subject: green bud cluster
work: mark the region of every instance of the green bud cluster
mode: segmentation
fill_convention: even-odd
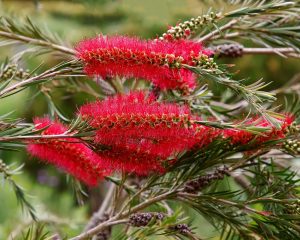
[[[288,204],[286,207],[287,212],[291,214],[298,214],[299,216],[300,212],[300,200],[297,200],[297,201],[291,204]]]
[[[218,67],[218,66],[214,60],[214,59],[206,55],[203,54],[195,58],[193,58],[193,61],[196,66],[199,67],[207,69],[217,69]]]
[[[172,27],[165,33],[160,37],[159,36],[159,40],[165,40],[169,41],[181,39],[185,39],[187,38],[200,27],[210,23],[214,23],[217,19],[221,17],[221,13],[210,12],[209,14],[201,16],[199,16],[196,18],[192,18],[188,21],[186,21],[182,23],[180,23],[174,27]]]
[[[9,64],[4,67],[0,73],[0,80],[7,80],[13,77],[19,79],[23,79],[29,76],[29,71],[22,68],[17,69],[17,64]]]
[[[5,178],[8,178],[10,176],[9,171],[9,166],[8,166],[3,162],[4,161],[0,159],[0,173],[3,173]]]
[[[287,132],[288,134],[292,134],[299,133],[300,132],[300,128],[295,121],[287,127]]]
[[[299,140],[295,139],[293,140],[288,140],[284,142],[283,147],[283,148],[289,152],[296,154],[300,154],[300,144]]]

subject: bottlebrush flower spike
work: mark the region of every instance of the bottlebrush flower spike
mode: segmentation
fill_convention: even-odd
[[[256,127],[265,127],[270,128],[270,130],[262,133],[261,135],[254,134],[248,131],[235,129],[224,129],[223,134],[224,138],[229,138],[232,144],[238,145],[239,144],[246,144],[253,140],[255,142],[254,143],[258,144],[266,142],[266,141],[279,139],[285,137],[288,131],[288,127],[294,122],[294,117],[291,116],[291,114],[286,114],[283,119],[277,119],[280,123],[281,127],[278,129],[271,125],[270,124],[269,122],[262,118],[259,118],[255,117],[250,119],[246,121],[246,124],[252,125]]]
[[[81,107],[79,111],[83,119],[87,119],[92,127],[97,128],[97,133],[95,139],[97,143],[105,145],[114,145],[120,148],[129,149],[147,153],[152,153],[162,157],[170,156],[173,152],[177,152],[187,148],[194,144],[189,138],[194,135],[194,131],[190,127],[190,123],[192,115],[186,106],[179,106],[175,104],[155,102],[154,97],[143,92],[133,92],[127,95],[120,95],[108,98],[106,100],[88,104]]]
[[[109,147],[97,150],[99,156],[105,160],[105,164],[113,169],[123,171],[130,173],[133,173],[144,176],[148,175],[152,173],[159,173],[161,174],[165,172],[165,167],[168,161],[160,157],[150,154],[139,152],[132,150],[128,150],[116,147]],[[169,161],[171,164],[171,159]]]
[[[169,103],[157,103],[153,95],[147,96],[146,92],[133,92],[127,95],[118,95],[114,97],[110,97],[103,101],[100,101],[82,106],[79,111],[82,118],[88,120],[89,124],[97,130],[95,138],[95,142],[100,145],[109,146],[108,150],[112,147],[115,151],[104,150],[102,155],[108,154],[115,161],[114,165],[118,168],[143,174],[145,169],[149,172],[161,169],[164,161],[182,151],[191,149],[195,144],[200,142],[199,137],[201,132],[204,140],[206,135],[210,137],[210,132],[207,127],[198,125],[197,129],[191,125],[193,117],[188,107]],[[119,150],[122,154],[117,153]]]
[[[87,120],[92,127],[96,129],[96,133],[94,141],[99,147],[97,151],[100,157],[106,161],[105,165],[111,166],[111,168],[129,172],[133,172],[144,175],[153,172],[164,172],[166,164],[170,164],[176,159],[177,153],[187,150],[203,148],[218,138],[229,139],[233,145],[240,145],[245,144],[254,139],[260,143],[273,139],[277,139],[283,135],[287,127],[291,122],[290,117],[283,121],[281,129],[274,129],[261,135],[257,135],[243,130],[229,129],[219,129],[198,124],[199,117],[193,116],[187,106],[180,106],[176,104],[156,102],[155,97],[144,92],[133,92],[126,95],[118,95],[113,97],[109,97],[103,101],[99,101],[85,105],[80,108],[79,113],[83,119]],[[249,125],[264,127],[270,127],[269,123],[263,120],[253,118],[248,121]]]
[[[84,144],[81,140],[73,138],[60,138],[58,139],[50,139],[34,140],[28,144],[27,149],[30,154],[56,166],[61,168],[85,183],[92,186],[97,184],[98,181],[105,175],[109,174],[109,171],[106,166],[104,167],[102,159]],[[47,118],[36,118],[34,122],[36,130],[42,129],[48,126],[42,133],[44,135],[53,135],[62,134],[67,131],[67,127],[58,122],[52,122]]]
[[[212,53],[208,50],[204,50],[201,44],[194,42],[185,40],[173,42],[167,42],[152,40],[142,40],[137,38],[133,38],[121,36],[112,36],[108,37],[101,35],[95,38],[86,40],[79,43],[76,48],[78,57],[85,63],[85,70],[88,75],[97,75],[103,78],[110,77],[120,76],[128,78],[139,78],[149,80],[162,89],[180,89],[186,92],[192,89],[196,86],[196,75],[190,71],[181,67],[183,63],[193,65],[197,64],[197,59],[203,55],[209,55]]]

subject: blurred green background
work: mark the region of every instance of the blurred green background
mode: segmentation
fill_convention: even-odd
[[[0,11],[2,16],[12,16],[20,19],[29,16],[34,23],[42,27],[47,27],[51,32],[55,32],[64,40],[72,45],[80,40],[100,33],[107,34],[118,34],[135,35],[145,38],[153,38],[163,33],[169,25],[173,25],[178,22],[206,12],[209,7],[199,0],[85,0],[61,1],[57,0],[39,1],[21,0],[17,1],[9,0],[1,0],[0,5]],[[19,182],[31,196],[30,200],[37,208],[39,216],[47,216],[56,215],[64,222],[66,218],[66,232],[72,235],[80,232],[80,228],[69,224],[68,218],[79,224],[84,224],[85,219],[89,216],[90,209],[86,205],[78,206],[71,188],[66,183],[65,175],[54,168],[28,158],[25,152],[0,152],[0,157],[7,163],[16,162],[20,164],[25,162],[25,169],[24,174],[18,176],[15,180]],[[226,62],[235,63],[234,71],[240,70],[236,78],[248,78],[253,81],[262,78],[266,81],[272,81],[269,90],[282,86],[298,72],[300,60],[286,59],[273,55],[271,56],[247,56],[234,60],[225,60]],[[31,90],[27,90],[0,101],[0,115],[14,110],[13,116],[26,119],[30,122],[33,116],[46,114],[48,110],[46,101],[41,97],[31,98],[35,93]],[[13,191],[4,183],[0,188],[0,239],[6,239],[8,233],[16,229],[26,217],[18,206]],[[59,91],[53,93],[54,101],[67,116],[71,117],[77,105],[87,101],[87,96],[83,94],[75,94],[67,98]],[[58,60],[53,55],[43,55],[35,59],[29,55],[21,63],[25,69],[33,69],[41,62],[45,62],[45,67],[54,65]],[[212,236],[213,232],[199,219],[195,219],[202,236]],[[2,62],[6,56],[10,56],[19,51],[18,47],[11,48],[0,48],[0,58]],[[90,192],[99,197],[99,193]],[[217,7],[224,7],[221,2]],[[93,201],[91,198],[84,201]]]

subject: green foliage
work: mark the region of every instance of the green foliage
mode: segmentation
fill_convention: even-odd
[[[166,174],[135,179],[130,175],[125,174],[106,177],[105,181],[115,186],[115,190],[107,193],[103,202],[99,198],[93,199],[93,194],[73,178],[68,178],[67,183],[54,187],[52,196],[45,196],[48,200],[46,209],[55,204],[53,199],[60,203],[65,201],[61,208],[69,212],[70,226],[60,219],[40,218],[41,212],[34,209],[36,203],[30,200],[14,175],[19,174],[22,167],[12,168],[1,162],[0,175],[12,188],[20,204],[37,223],[20,225],[22,234],[18,233],[19,239],[48,239],[56,235],[68,238],[77,235],[77,239],[84,239],[86,232],[79,233],[87,221],[83,213],[86,209],[78,207],[88,201],[102,202],[104,207],[97,212],[99,218],[108,211],[109,219],[98,223],[96,227],[87,230],[90,236],[101,233],[105,229],[113,227],[113,239],[202,239],[207,237],[202,232],[204,228],[211,227],[216,230],[214,237],[222,239],[298,239],[300,234],[299,225],[299,177],[292,162],[297,160],[297,150],[288,155],[285,149],[281,149],[281,143],[290,140],[293,144],[299,140],[299,109],[298,105],[299,93],[294,80],[285,87],[271,91],[264,90],[275,86],[267,79],[248,83],[249,79],[239,80],[239,75],[232,71],[232,59],[222,62],[222,59],[215,58],[202,60],[197,67],[182,66],[199,75],[199,87],[190,96],[183,96],[178,91],[158,92],[159,100],[189,104],[193,112],[202,116],[198,124],[226,129],[243,129],[259,136],[271,129],[249,125],[244,122],[236,123],[236,119],[246,119],[253,113],[261,115],[276,127],[280,102],[284,96],[287,104],[282,109],[294,113],[296,118],[295,125],[290,128],[287,137],[274,141],[269,141],[258,146],[251,142],[241,146],[231,146],[227,140],[219,138],[204,148],[178,154],[178,161],[170,165]],[[38,131],[34,130],[33,124],[26,123],[33,115],[29,110],[41,101],[48,109],[42,109],[42,113],[47,112],[53,119],[57,118],[70,123],[68,132],[59,136],[48,136],[49,138],[74,137],[82,139],[93,149],[91,138],[94,133],[87,123],[76,117],[66,114],[69,107],[86,101],[86,99],[104,98],[119,92],[149,88],[149,84],[133,79],[125,80],[118,78],[108,81],[98,80],[94,82],[86,79],[82,70],[82,63],[74,59],[75,51],[51,31],[36,25],[31,18],[21,21],[11,17],[2,17],[0,24],[0,47],[23,47],[17,53],[3,62],[0,68],[0,101],[8,97],[16,99],[20,92],[27,90],[32,96],[31,103],[27,102],[24,114],[17,119],[6,115],[0,116],[0,157],[6,160],[8,150],[21,150],[24,146],[24,141],[46,138],[41,133],[44,129]],[[203,20],[195,31],[199,36],[192,36],[193,40],[203,41],[208,47],[226,43],[238,43],[243,45],[243,55],[262,53],[279,55],[285,57],[299,57],[300,40],[299,35],[299,22],[300,4],[298,0],[292,1],[273,0],[269,1],[237,1],[220,1],[225,8],[214,10],[217,6],[196,12]],[[133,32],[142,32],[147,36],[155,36],[161,32],[147,32],[151,28],[134,14],[127,16],[119,1],[84,1],[86,9],[85,14],[89,14],[90,7],[100,6],[105,9],[111,6],[118,6],[120,15],[116,16],[129,25],[120,31],[131,32],[131,21],[140,22]],[[187,193],[185,187],[187,183],[204,176],[208,176],[220,166],[227,166],[229,177],[215,179],[206,184],[204,188],[194,193]],[[152,221],[146,226],[138,228],[128,225],[128,216],[141,211],[161,211],[166,217],[161,221]],[[21,66],[29,55],[37,61],[29,67],[34,70],[21,74]],[[189,222],[192,231],[187,235],[173,229],[175,225]],[[193,225],[192,218],[203,218],[205,222],[204,227]],[[24,169],[33,175],[35,165]],[[212,12],[219,13],[217,18],[209,19]],[[39,63],[41,53],[48,63]],[[53,11],[51,16],[59,16],[62,21],[64,14],[59,15]],[[102,16],[106,16],[112,25],[113,19],[101,12]],[[143,13],[139,17],[144,20],[148,15]],[[90,27],[87,22],[81,22],[85,28]],[[59,55],[59,60],[52,58],[54,53]],[[81,28],[77,31],[81,35],[85,29]],[[191,210],[196,215],[190,216]],[[68,20],[73,22],[77,17]],[[277,92],[279,99],[274,98]]]
[[[11,187],[15,193],[17,199],[19,204],[21,205],[22,209],[27,211],[32,219],[37,222],[37,216],[36,216],[34,208],[28,199],[22,187],[17,184],[13,179],[12,176],[15,175],[20,174],[20,170],[21,170],[23,166],[20,166],[16,168],[11,170],[11,167],[7,166],[0,158],[0,177],[3,179],[0,179],[2,181],[6,181],[9,185],[10,183]]]

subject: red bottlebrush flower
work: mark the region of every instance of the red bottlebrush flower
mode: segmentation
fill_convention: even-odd
[[[106,167],[103,167],[103,160],[83,143],[81,140],[73,138],[61,138],[57,139],[48,139],[36,140],[28,144],[27,149],[30,154],[56,166],[61,168],[75,177],[89,185],[96,185],[97,183],[104,175],[109,173]],[[44,135],[53,135],[62,134],[67,131],[67,127],[58,122],[52,122],[47,118],[36,118],[34,121],[36,129],[41,129],[48,127],[41,133]]]
[[[191,114],[188,108],[184,106],[180,106],[173,104],[161,103],[155,102],[152,96],[147,97],[144,92],[135,92],[128,95],[121,95],[109,98],[101,102],[92,103],[81,107],[80,112],[84,119],[88,119],[91,126],[97,129],[97,133],[95,139],[97,143],[105,145],[113,145],[125,149],[139,151],[137,152],[151,153],[161,157],[167,157],[174,153],[187,149],[196,144],[191,140],[194,135],[194,131],[190,126]]]
[[[194,65],[193,58],[203,55],[208,55],[212,52],[203,49],[201,44],[196,42],[181,40],[183,41],[169,42],[150,40],[147,41],[136,38],[132,38],[121,36],[114,36],[110,37],[100,36],[95,38],[82,41],[76,48],[78,52],[77,56],[85,62],[85,70],[88,75],[97,75],[105,78],[109,76],[122,76],[128,78],[134,77],[149,80],[162,89],[180,89],[186,91],[193,89],[196,85],[196,75],[190,71],[181,67],[182,63]]]
[[[80,108],[79,112],[83,119],[87,119],[92,127],[97,129],[95,140],[96,144],[112,147],[115,152],[105,150],[108,155],[113,157],[116,166],[127,171],[134,171],[142,174],[141,168],[147,169],[148,172],[162,167],[163,161],[171,157],[184,150],[189,150],[196,144],[202,146],[206,144],[202,139],[210,140],[211,134],[207,127],[199,125],[196,127],[192,126],[193,117],[188,107],[169,103],[160,103],[156,102],[153,96],[147,96],[145,92],[134,92],[127,95],[119,95],[114,97],[110,97],[105,100],[85,105]],[[137,168],[132,167],[135,163],[139,163]],[[123,155],[118,153],[119,150]]]
[[[193,130],[195,134],[194,136],[195,146],[194,144],[193,148],[202,148],[208,145],[221,136],[222,136],[222,132],[223,130],[217,128],[205,126],[201,125],[196,123],[197,124],[193,124]]]
[[[170,103],[164,103],[156,102],[154,95],[148,95],[144,92],[133,92],[126,95],[119,95],[110,97],[103,101],[99,101],[85,105],[80,108],[79,113],[83,119],[87,120],[92,127],[96,129],[96,134],[94,140],[99,146],[97,153],[107,162],[105,163],[115,169],[138,173],[143,175],[152,172],[163,172],[165,164],[171,159],[176,160],[176,155],[182,151],[194,149],[199,149],[206,146],[215,140],[220,137],[230,140],[232,144],[239,145],[245,144],[254,139],[260,143],[283,136],[286,128],[291,122],[290,117],[283,121],[281,129],[274,129],[261,135],[257,135],[243,130],[229,129],[223,130],[198,124],[196,121],[200,117],[193,116],[187,106],[181,106]],[[269,123],[263,120],[253,119],[248,121],[248,123],[256,126],[269,127]]]
[[[124,171],[129,173],[133,173],[144,176],[153,173],[157,173],[161,174],[165,172],[165,168],[164,165],[166,164],[167,160],[151,154],[144,153],[138,152],[131,150],[121,149],[117,147],[109,147],[105,149],[98,149],[98,155],[104,160],[106,165],[114,169]]]
[[[266,141],[279,139],[284,137],[287,132],[287,128],[291,125],[294,120],[294,118],[289,114],[288,114],[282,119],[276,119],[280,122],[281,126],[279,129],[275,128],[274,126],[270,125],[270,123],[264,119],[260,118],[254,118],[247,120],[247,124],[256,126],[257,127],[265,127],[270,128],[270,130],[262,133],[261,135],[254,134],[245,130],[231,129],[227,129],[223,131],[223,136],[226,138],[230,138],[231,143],[234,144],[246,144],[253,140],[257,144],[266,142]]]

